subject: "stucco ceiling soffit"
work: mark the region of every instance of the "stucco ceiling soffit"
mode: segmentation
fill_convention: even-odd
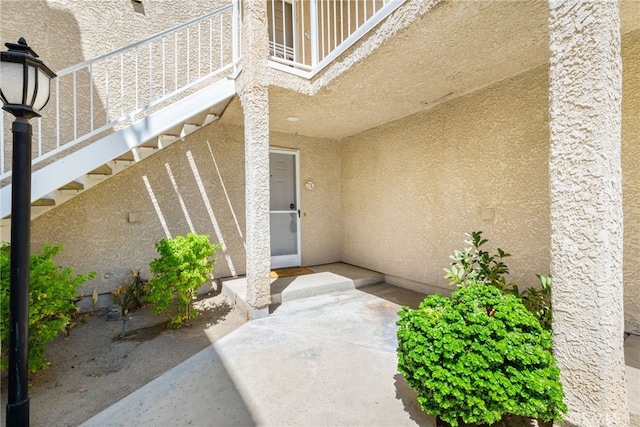
[[[382,44],[369,55],[349,68],[343,74],[309,96],[309,87],[293,81],[301,86],[296,90],[286,90],[287,85],[271,85],[270,90],[270,118],[272,131],[336,139],[338,140],[436,106],[547,64],[549,59],[548,42],[548,7],[545,1],[486,2],[482,1],[453,1],[443,3]],[[628,31],[640,27],[640,2],[633,0],[623,0],[621,4],[621,16],[623,28]],[[300,117],[297,122],[286,121],[287,116]]]

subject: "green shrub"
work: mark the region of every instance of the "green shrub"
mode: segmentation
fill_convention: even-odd
[[[150,270],[153,275],[148,284],[148,300],[154,304],[153,312],[168,314],[171,303],[176,299],[177,305],[177,313],[172,317],[168,327],[179,328],[188,323],[199,314],[192,309],[192,301],[197,295],[198,288],[210,279],[214,264],[218,260],[213,258],[220,245],[212,244],[208,236],[190,233],[186,236],[181,236],[159,240],[155,245],[160,256],[150,263]]]
[[[45,359],[45,344],[51,340],[70,323],[70,314],[78,310],[75,302],[77,290],[82,284],[96,276],[95,272],[83,275],[74,275],[72,268],[57,265],[52,258],[64,249],[62,245],[55,245],[43,244],[41,248],[41,254],[30,254],[29,333],[28,345],[29,351],[29,371],[33,372],[49,364]],[[1,365],[2,369],[6,369],[8,363],[6,351],[8,347],[9,327],[10,269],[10,245],[4,241],[0,246],[0,313],[3,313],[0,322],[0,335],[3,349]]]
[[[559,370],[551,352],[552,338],[516,296],[505,295],[492,286],[468,282],[466,286],[455,291],[450,299],[437,295],[428,296],[416,311],[404,306],[399,313],[398,330],[398,368],[408,383],[418,394],[418,400],[423,410],[455,426],[459,423],[490,424],[499,421],[510,414],[540,419],[561,421],[566,409],[563,399],[564,395],[559,378]]]
[[[507,281],[506,277],[509,273],[509,269],[503,260],[511,255],[498,247],[495,254],[491,254],[481,248],[489,241],[482,238],[482,231],[466,233],[468,239],[464,241],[468,246],[462,251],[456,250],[450,257],[453,261],[448,269],[444,269],[446,273],[444,277],[449,280],[451,285],[460,288],[467,286],[471,283],[479,283],[495,287],[505,294],[510,294],[522,299],[524,305],[538,320],[545,329],[551,330],[552,322],[551,289],[551,276],[536,275],[540,282],[540,288],[530,287],[521,292],[516,284]]]

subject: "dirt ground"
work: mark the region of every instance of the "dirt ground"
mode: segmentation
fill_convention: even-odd
[[[196,303],[202,314],[194,321],[192,326],[176,330],[165,329],[169,317],[151,313],[149,307],[138,309],[127,316],[124,338],[122,337],[123,321],[109,319],[106,311],[80,316],[68,336],[61,334],[47,346],[47,359],[52,363],[49,367],[30,375],[29,380],[30,414],[31,426],[76,426],[198,352],[241,325],[245,320],[228,305],[222,295],[213,293],[204,296]],[[2,390],[1,418],[3,426],[7,399],[7,376],[3,371],[1,380]]]

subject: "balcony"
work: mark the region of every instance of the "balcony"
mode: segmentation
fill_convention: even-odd
[[[330,63],[402,4],[405,0],[313,0],[309,1],[287,0],[267,0],[270,66],[274,68],[308,78],[312,77]]]

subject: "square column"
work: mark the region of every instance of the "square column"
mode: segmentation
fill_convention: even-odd
[[[629,426],[623,343],[624,324],[622,267],[623,259],[623,230],[621,166],[621,101],[622,89],[620,20],[618,1],[551,0],[550,5],[549,25],[550,61],[550,131],[551,139],[549,164],[551,228],[551,272],[553,279],[553,316],[554,350],[559,366],[569,411],[565,418],[566,425],[585,426]]]
[[[248,318],[258,318],[268,315],[268,306],[270,302],[270,271],[271,261],[270,238],[270,216],[269,205],[270,199],[269,176],[269,119],[268,88],[264,86],[245,86],[240,93],[240,97],[244,113],[245,143],[245,192],[246,226],[246,265]]]
[[[242,70],[236,83],[244,115],[245,153],[245,196],[246,228],[246,266],[247,288],[246,302],[248,307],[247,318],[252,319],[267,316],[270,302],[270,275],[271,260],[270,237],[269,139],[269,111],[268,88],[264,81],[265,69],[268,56],[268,39],[266,1],[244,0],[242,4],[242,21],[241,30],[243,53],[241,66]]]

